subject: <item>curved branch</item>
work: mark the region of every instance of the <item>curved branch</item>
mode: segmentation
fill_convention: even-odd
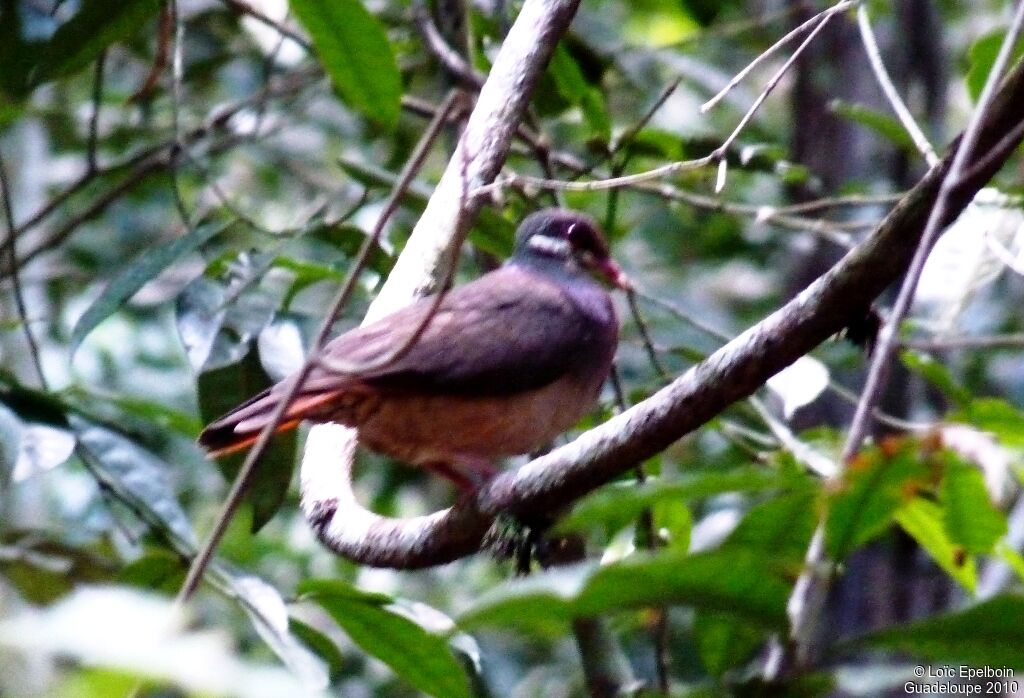
[[[307,484],[330,496],[304,502],[310,522],[324,544],[339,554],[367,565],[413,568],[442,564],[476,551],[496,514],[507,512],[526,517],[559,508],[635,466],[714,417],[732,403],[753,393],[768,379],[864,313],[875,298],[904,272],[918,243],[943,178],[956,151],[956,143],[945,156],[898,204],[869,237],[795,298],[648,399],[578,437],[574,441],[515,470],[501,474],[448,510],[413,519],[388,519],[362,509],[351,496],[349,454],[327,448],[318,436],[331,426],[314,428],[303,464],[304,494],[310,495]],[[945,225],[955,219],[980,188],[997,172],[1012,151],[1003,149],[999,159],[988,156],[1024,118],[1024,67],[1022,63],[1006,78],[983,124],[976,147],[976,162],[986,166],[953,192]],[[344,468],[339,469],[337,455],[343,455]]]

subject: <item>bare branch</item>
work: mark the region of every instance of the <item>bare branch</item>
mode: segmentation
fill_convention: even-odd
[[[304,512],[322,541],[335,552],[363,564],[408,568],[442,564],[476,551],[494,516],[504,512],[527,517],[559,507],[604,484],[710,420],[732,403],[755,392],[765,381],[864,313],[874,298],[904,273],[922,236],[930,212],[957,150],[956,146],[895,207],[872,235],[798,296],[650,398],[578,437],[575,441],[533,461],[514,472],[502,473],[448,510],[410,519],[386,519],[362,508],[353,497],[349,480],[354,443],[343,438],[350,431],[332,424],[311,429],[303,465]],[[976,145],[977,152],[986,153],[1024,118],[1024,64],[1005,81],[982,122]],[[950,196],[942,222],[947,224],[966,206],[975,192],[961,186]],[[1005,160],[994,160],[987,171],[978,175],[992,176]]]
[[[996,87],[1009,60],[1012,49],[1024,24],[1024,0],[1020,1],[1009,29],[979,97],[976,109],[952,154],[930,171],[931,179],[938,178],[939,186],[922,231],[914,241],[912,257],[895,303],[880,331],[863,390],[854,415],[840,459],[840,468],[857,453],[867,436],[868,422],[888,373],[899,327],[909,308],[927,258],[941,230],[953,220],[977,192],[963,192],[963,173],[968,170],[976,148],[982,153],[996,145],[1010,126],[995,133],[985,131],[989,111],[996,112],[1006,91],[996,95]],[[811,635],[818,620],[834,567],[826,556],[823,543],[824,525],[821,521],[805,556],[805,567],[794,587],[789,600],[790,634],[786,642],[773,647],[765,668],[765,677],[770,680],[778,679],[795,665],[800,666],[809,659]],[[1019,78],[1022,69],[1019,65],[1012,78]]]
[[[882,59],[870,22],[866,5],[860,5],[857,10],[858,25],[861,38],[871,66],[879,85],[900,121],[910,136],[915,145],[924,157],[929,167],[935,166],[940,160],[931,144],[916,122],[895,88]]]

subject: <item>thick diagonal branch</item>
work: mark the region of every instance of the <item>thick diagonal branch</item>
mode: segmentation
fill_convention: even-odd
[[[943,159],[895,207],[871,235],[798,296],[650,398],[556,450],[514,471],[502,474],[449,510],[411,519],[386,519],[360,508],[351,497],[347,470],[338,467],[337,452],[330,466],[320,460],[321,476],[334,479],[335,492],[348,492],[348,497],[321,498],[306,509],[309,519],[323,542],[337,553],[364,564],[412,569],[444,563],[475,552],[495,515],[506,511],[527,517],[563,506],[665,449],[670,444],[709,421],[734,402],[755,392],[765,381],[863,314],[873,300],[905,271],[917,245],[943,177],[957,147],[955,142]],[[950,202],[946,224],[954,219],[983,185],[997,172],[1011,152],[1000,142],[1024,120],[1024,66],[1018,65],[1004,82],[987,116],[977,143],[975,160],[986,167],[971,169],[971,179],[960,184]],[[306,457],[330,458],[332,446],[325,439],[311,438]],[[987,156],[997,149],[1001,157]]]

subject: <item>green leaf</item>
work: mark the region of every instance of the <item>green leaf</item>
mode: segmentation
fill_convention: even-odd
[[[610,535],[638,518],[643,511],[663,502],[696,500],[727,492],[755,492],[773,489],[806,488],[811,486],[811,481],[804,477],[781,477],[778,473],[762,468],[744,468],[726,472],[711,471],[688,473],[675,480],[651,479],[641,485],[630,482],[610,485],[582,499],[558,525],[558,531],[585,530],[602,526]]]
[[[1024,413],[1004,401],[997,398],[979,398],[973,400],[959,411],[950,416],[950,421],[962,422],[983,431],[991,433],[1004,445],[1017,448],[1024,448]]]
[[[135,34],[151,16],[155,15],[161,6],[160,0],[124,0],[120,2],[110,2],[106,0],[83,0],[77,13],[57,29],[51,38],[40,50],[40,59],[32,80],[34,86],[78,71],[96,59],[100,53],[112,44],[121,41]]]
[[[976,40],[971,46],[968,53],[968,59],[969,67],[965,81],[968,92],[972,101],[976,102],[982,90],[1006,35],[1006,30],[998,29]],[[1018,41],[1011,55],[1011,64],[1024,53],[1024,42]]]
[[[329,637],[309,624],[295,618],[290,618],[290,628],[292,633],[322,660],[326,663],[330,679],[335,680],[340,676],[345,664],[345,659],[341,651]]]
[[[105,319],[118,310],[142,287],[176,261],[208,241],[227,227],[226,223],[206,223],[195,228],[183,236],[163,245],[145,251],[115,276],[101,294],[85,311],[74,327],[70,343],[70,354],[74,354],[84,338]]]
[[[592,130],[606,142],[610,136],[611,124],[601,91],[587,82],[575,60],[562,44],[559,44],[552,57],[548,69],[560,95],[569,102],[579,107]]]
[[[385,605],[390,599],[384,595],[367,593],[337,580],[310,580],[300,585],[299,590],[302,600],[314,601],[327,611],[354,643],[366,652],[384,662],[399,676],[424,693],[443,698],[470,697],[469,682],[462,666],[451,650],[446,639],[429,631],[406,616]]]
[[[855,549],[881,533],[888,527],[897,509],[912,496],[919,481],[926,481],[929,475],[929,468],[920,458],[916,450],[916,445],[909,441],[898,445],[898,449],[890,453],[892,449],[875,447],[864,451],[850,463],[839,491],[832,496],[826,520],[825,537],[826,549],[833,560],[841,561]]]
[[[906,367],[913,372],[921,376],[958,404],[963,405],[967,404],[971,397],[970,392],[958,383],[946,366],[936,360],[928,354],[911,351],[906,351],[901,354],[901,359]]]
[[[203,371],[196,380],[201,415],[206,423],[215,420],[239,404],[273,384],[263,368],[253,345],[239,362]],[[244,496],[244,501],[251,503],[253,507],[252,532],[256,533],[278,512],[286,497],[296,462],[297,434],[292,430],[275,436],[267,448],[261,461],[253,474],[251,484]],[[217,464],[226,480],[230,482],[237,475],[246,453],[235,453],[218,459]]]
[[[976,590],[977,580],[977,571],[974,558],[961,546],[957,545],[947,533],[944,524],[945,513],[942,507],[932,501],[917,497],[900,508],[895,515],[895,519],[902,529],[916,541],[940,567],[962,586],[972,593]]]
[[[802,565],[807,546],[812,536],[817,521],[816,491],[808,488],[785,493],[752,508],[725,541],[722,547],[744,547],[753,551],[757,551],[778,562]]]
[[[120,435],[106,429],[90,425],[77,417],[71,417],[70,422],[80,442],[79,455],[90,463],[93,468],[117,483],[117,487],[124,489],[146,505],[159,519],[169,532],[187,544],[196,545],[195,537],[189,521],[176,497],[169,479],[171,466],[156,456]]]
[[[763,641],[766,633],[764,629],[751,626],[739,621],[735,617],[719,612],[700,611],[694,620],[694,634],[701,661],[711,674],[716,677],[721,677],[725,672],[749,659]]]
[[[303,684],[316,689],[325,689],[329,682],[327,665],[291,632],[287,608],[281,594],[272,586],[257,576],[246,574],[233,574],[221,571],[259,635],[294,674],[302,678]]]
[[[906,130],[897,119],[860,104],[848,103],[841,100],[833,100],[830,104],[830,109],[840,116],[856,123],[863,125],[902,149],[916,152],[916,147]]]
[[[631,608],[680,604],[723,612],[759,626],[778,627],[785,623],[785,606],[789,585],[782,567],[768,556],[746,550],[725,550],[689,555],[673,550],[663,550],[653,554],[635,555],[605,566],[587,564],[550,571],[525,579],[512,581],[482,596],[458,617],[460,626],[504,625],[519,628],[528,626],[543,631],[556,631],[575,616],[593,616]]]
[[[963,611],[934,617],[921,621],[890,628],[858,638],[854,644],[886,648],[901,651],[929,661],[967,664],[976,666],[1009,667],[1016,671],[1024,670],[1024,623],[1020,622],[1024,614],[1024,597],[1013,595],[1002,595]]]
[[[951,539],[972,553],[981,554],[990,552],[997,540],[1007,533],[1007,518],[992,503],[982,473],[978,468],[963,461],[947,451],[945,472],[940,491],[940,500],[943,505],[945,529]]]
[[[331,0],[327,3],[316,0],[290,0],[290,7],[310,35],[319,58],[335,87],[346,102],[372,120],[390,129],[396,124],[399,114],[402,84],[397,63],[383,27],[373,15],[357,0]]]
[[[149,551],[142,557],[124,567],[118,574],[118,579],[121,583],[152,591],[160,592],[169,595],[173,595],[177,592],[184,580],[186,572],[185,564],[181,557],[166,549],[154,549]]]

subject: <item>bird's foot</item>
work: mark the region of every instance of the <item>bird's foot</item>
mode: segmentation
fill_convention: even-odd
[[[536,557],[536,552],[541,541],[545,528],[529,524],[512,514],[502,513],[497,516],[485,535],[482,545],[484,549],[489,551],[494,558],[501,561],[510,560],[514,561],[518,575],[530,574],[532,562]]]

